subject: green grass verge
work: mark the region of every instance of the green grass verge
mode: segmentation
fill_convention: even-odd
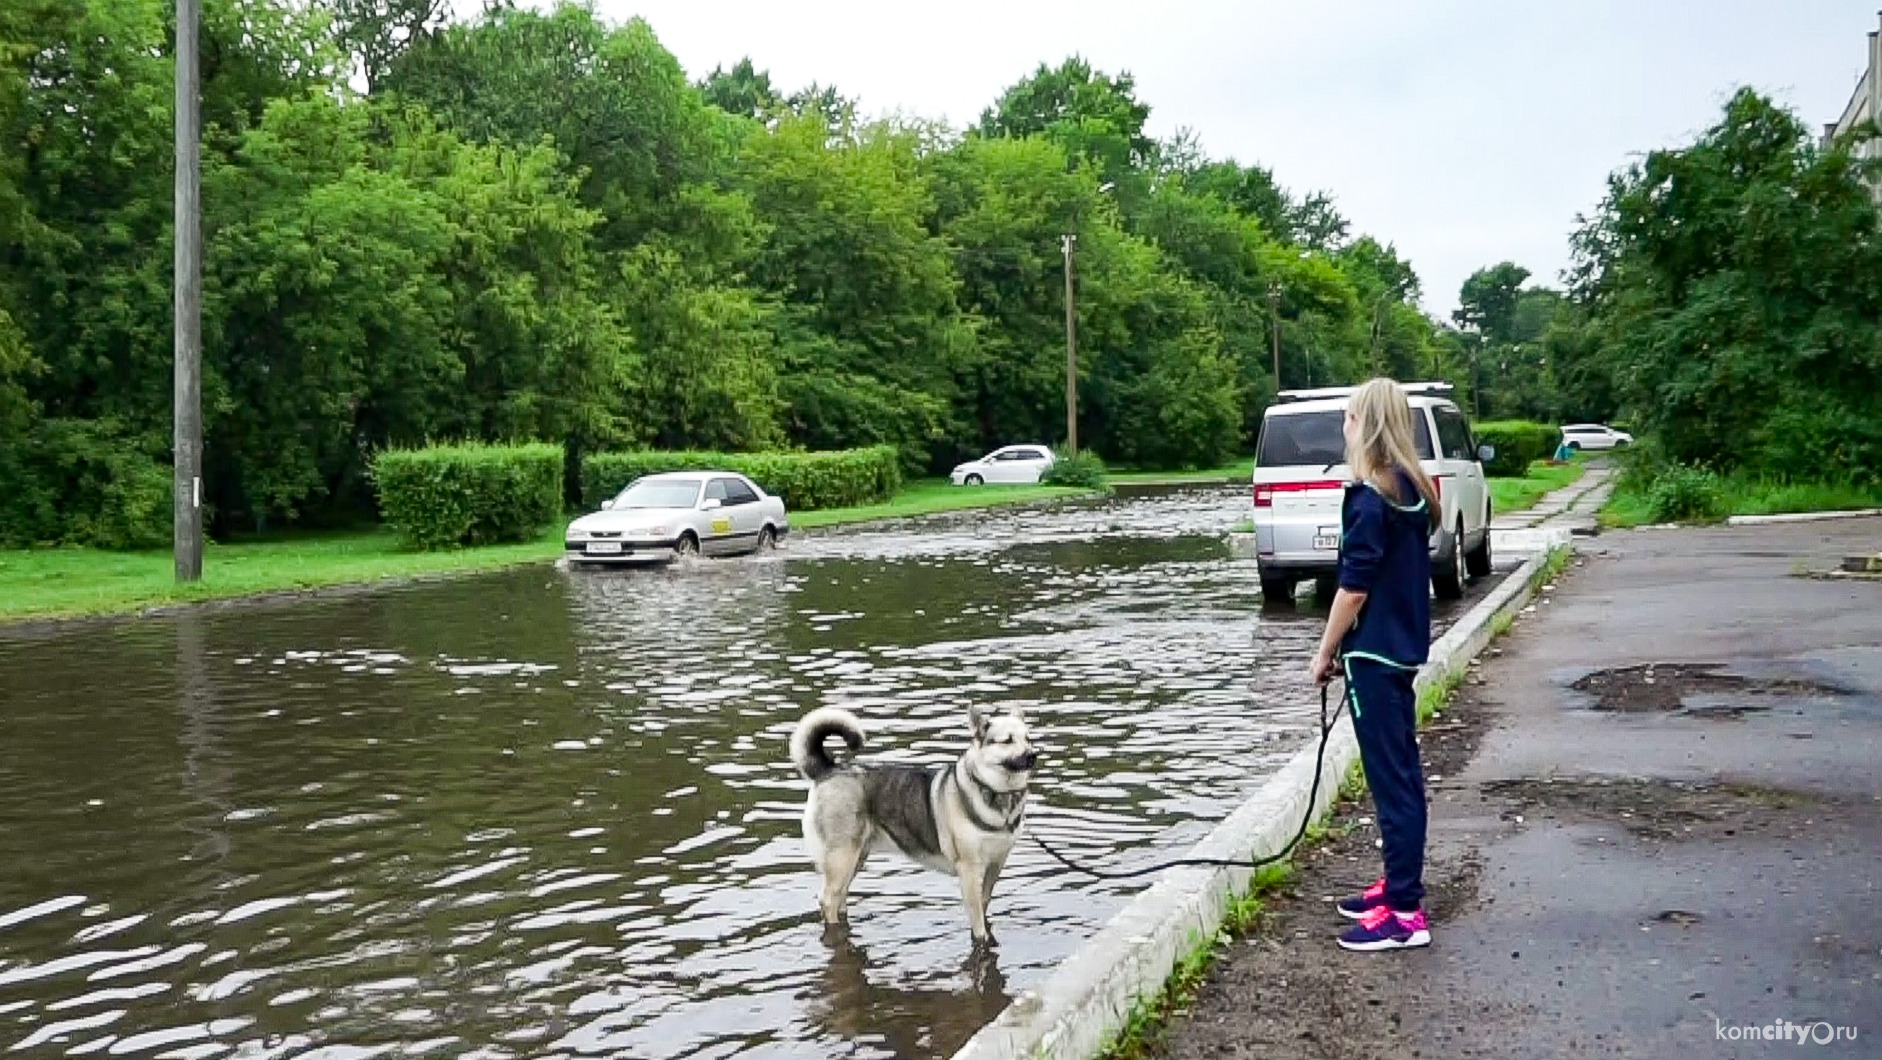
[[[1488,478],[1487,482],[1492,496],[1493,512],[1500,514],[1519,512],[1532,507],[1547,494],[1572,484],[1580,478],[1586,469],[1585,462],[1579,459],[1562,465],[1552,465],[1545,461],[1538,461],[1532,464],[1526,474],[1519,478]]]
[[[1738,515],[1766,515],[1882,508],[1882,487],[1833,482],[1819,483],[1790,482],[1742,475],[1722,477],[1717,519]],[[1601,524],[1613,528],[1634,527],[1658,522],[1648,492],[1651,484],[1624,477],[1619,483],[1600,514]]]
[[[1247,890],[1230,898],[1221,927],[1208,940],[1192,933],[1189,951],[1178,961],[1163,989],[1155,996],[1139,1000],[1127,1016],[1124,1026],[1112,1037],[1100,1055],[1108,1060],[1144,1060],[1157,1054],[1172,1017],[1182,1015],[1195,998],[1217,956],[1229,944],[1255,930],[1264,911],[1263,897],[1289,882],[1295,870],[1284,861],[1255,871]]]
[[[954,486],[942,478],[911,481],[888,502],[860,507],[802,512],[791,514],[792,530],[824,528],[833,526],[1027,503],[1092,495],[1092,490],[1071,487],[1006,485]]]
[[[83,548],[0,550],[0,621],[80,617],[133,612],[151,607],[407,579],[474,573],[554,560],[563,553],[562,525],[532,542],[436,552],[407,551],[389,530],[286,534],[271,539],[207,545],[203,580],[187,587],[175,584],[170,552],[116,552]],[[911,483],[890,502],[862,507],[793,514],[792,529],[806,529],[1086,495],[1092,491],[1059,487],[952,487],[944,481],[926,480]]]
[[[293,536],[277,540],[207,545],[202,582],[184,586],[174,582],[173,559],[168,551],[128,553],[76,548],[0,551],[0,619],[72,617],[133,611],[153,606],[494,569],[550,560],[562,553],[561,527],[529,543],[437,552],[417,552],[404,549],[394,534],[386,530]]]
[[[1210,483],[1243,482],[1251,480],[1254,463],[1253,458],[1215,468],[1195,470],[1153,471],[1113,470],[1107,472],[1106,479],[1110,484],[1135,485],[1176,485]]]

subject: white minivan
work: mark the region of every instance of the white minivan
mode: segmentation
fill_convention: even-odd
[[[1328,593],[1336,574],[1343,490],[1352,475],[1344,459],[1343,417],[1347,403],[1356,387],[1283,391],[1266,411],[1258,442],[1252,485],[1259,573],[1264,598],[1291,601],[1298,581],[1312,578]],[[1403,383],[1413,415],[1414,441],[1424,469],[1438,489],[1442,504],[1442,526],[1431,535],[1433,589],[1439,599],[1456,599],[1462,596],[1467,577],[1483,577],[1491,572],[1491,501],[1481,461],[1494,457],[1489,446],[1478,448],[1463,412],[1449,397],[1453,387],[1444,383]]]

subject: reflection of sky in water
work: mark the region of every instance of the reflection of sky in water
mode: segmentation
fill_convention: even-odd
[[[1045,757],[1029,824],[1078,855],[1124,868],[1190,843],[1303,741],[1315,701],[1299,675],[1318,622],[1311,614],[1260,614],[1253,565],[1231,561],[1220,534],[1246,514],[1244,490],[1224,487],[803,536],[778,557],[628,572],[526,571],[359,597],[88,628],[0,645],[11,747],[0,768],[0,853],[13,868],[0,883],[0,1037],[27,1055],[262,1056],[868,1056],[945,1054],[1102,924],[1142,882],[1069,879],[1032,846],[1020,846],[994,900],[997,962],[972,962],[955,882],[884,855],[872,860],[853,892],[849,941],[824,939],[798,827],[804,785],[785,760],[788,735],[805,710],[834,703],[863,716],[877,761],[945,762],[964,745],[967,703],[1023,708]]]

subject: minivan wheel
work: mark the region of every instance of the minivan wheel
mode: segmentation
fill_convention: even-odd
[[[1460,599],[1464,595],[1465,581],[1465,572],[1463,550],[1463,530],[1461,520],[1456,529],[1453,546],[1449,560],[1434,562],[1431,569],[1434,593],[1438,599],[1448,601]]]
[[[1483,537],[1478,546],[1466,554],[1466,569],[1471,578],[1480,578],[1489,576],[1492,572],[1491,534],[1487,518]]]

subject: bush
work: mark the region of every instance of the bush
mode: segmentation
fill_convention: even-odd
[[[861,449],[815,452],[722,453],[702,451],[640,451],[590,454],[582,460],[581,476],[584,505],[592,509],[638,478],[663,472],[719,470],[745,474],[767,492],[781,497],[790,509],[802,511],[860,506],[889,498],[901,484],[900,454],[896,447],[884,445]]]
[[[1723,513],[1725,505],[1724,484],[1717,474],[1709,470],[1682,464],[1673,464],[1662,469],[1652,482],[1646,493],[1650,518],[1657,522],[1665,522],[1715,519]]]
[[[1042,484],[1049,485],[1088,488],[1103,488],[1105,484],[1106,468],[1101,458],[1089,450],[1074,455],[1061,452],[1056,453],[1054,463],[1044,474],[1041,479]]]
[[[564,453],[559,445],[539,443],[508,446],[473,444],[384,451],[374,459],[373,474],[383,516],[409,547],[428,550],[529,540],[557,520],[561,513]]]
[[[0,455],[0,473],[5,475],[6,496],[0,499],[0,542],[13,545],[74,544],[117,550],[153,549],[172,543],[172,468],[166,460],[159,459],[159,442],[127,431],[115,420],[54,419],[39,421],[30,440]]]
[[[1478,443],[1495,446],[1496,456],[1483,466],[1487,475],[1497,477],[1522,477],[1535,460],[1547,458],[1553,453],[1561,437],[1560,428],[1540,423],[1516,420],[1478,423],[1474,429]]]

